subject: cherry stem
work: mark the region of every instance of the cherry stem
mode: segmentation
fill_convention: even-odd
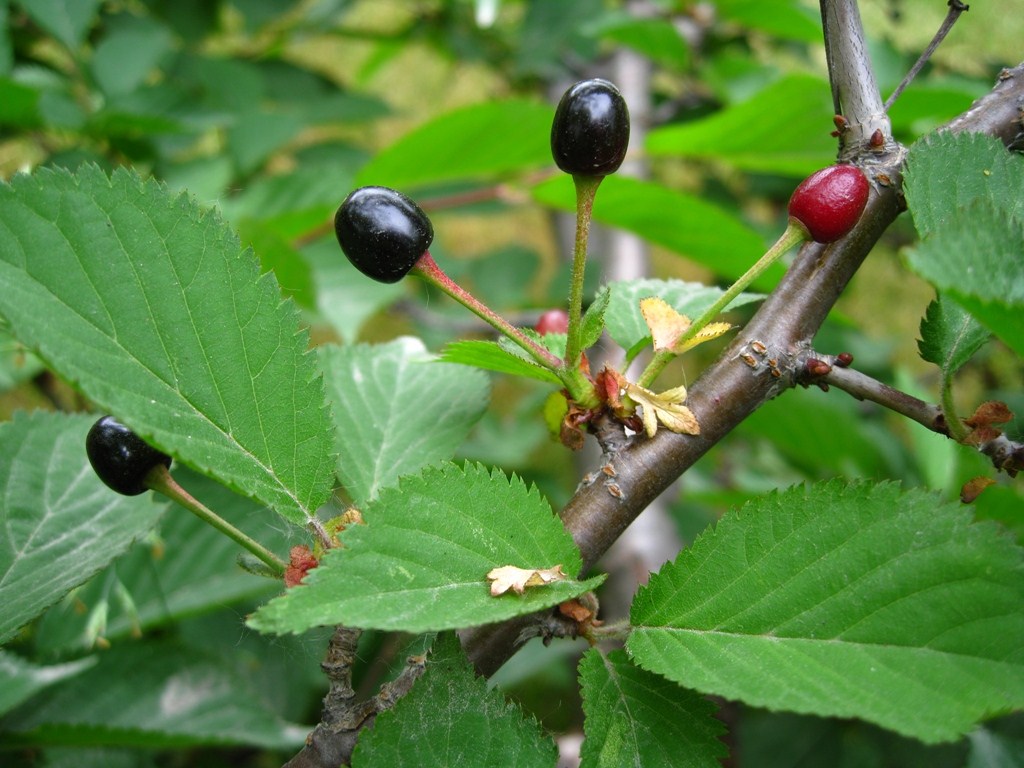
[[[698,333],[720,314],[748,285],[756,279],[782,255],[795,245],[810,239],[809,232],[798,222],[790,218],[787,228],[775,243],[702,314],[694,321],[683,335],[677,340],[676,345],[681,348],[688,342],[694,339]],[[664,368],[677,355],[669,350],[663,350],[655,354],[642,373],[637,382],[639,386],[649,388]]]
[[[411,270],[464,306],[522,348],[542,366],[556,372],[561,368],[562,360],[527,336],[518,328],[513,325],[452,280],[436,263],[427,250],[419,259]]]
[[[271,568],[278,577],[282,577],[288,565],[259,543],[222,518],[193,497],[174,480],[167,467],[159,463],[146,475],[145,482],[147,487],[164,495],[190,511],[202,520],[233,540]]]
[[[593,203],[598,188],[604,176],[595,176],[573,175],[576,194],[576,228],[569,298],[567,338],[564,363],[566,371],[578,370],[581,354],[582,305],[584,286],[584,280]]]

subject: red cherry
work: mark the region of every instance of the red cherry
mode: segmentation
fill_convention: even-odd
[[[866,205],[869,192],[869,184],[863,172],[854,165],[834,165],[816,172],[803,181],[796,189],[790,199],[788,207],[789,216],[806,230],[814,241],[821,243],[831,243],[846,235],[858,221]]]
[[[566,311],[559,309],[552,309],[544,312],[540,317],[534,327],[534,330],[541,335],[545,335],[551,333],[559,333],[563,334],[567,333],[569,319]]]

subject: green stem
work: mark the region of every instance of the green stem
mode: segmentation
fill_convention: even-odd
[[[411,271],[417,274],[461,304],[518,345],[542,366],[558,374],[562,361],[551,352],[528,337],[521,331],[465,290],[444,273],[427,251],[417,262]]]
[[[411,270],[457,301],[522,348],[539,364],[557,375],[574,401],[585,407],[596,407],[599,403],[593,385],[578,368],[566,368],[561,359],[529,337],[453,281],[440,268],[427,251]]]
[[[943,376],[941,395],[941,405],[946,424],[947,429],[951,438],[957,442],[962,444],[968,433],[956,412],[952,389],[952,378]]]
[[[287,564],[259,543],[239,530],[194,498],[177,483],[162,463],[150,471],[146,478],[146,483],[149,488],[162,494],[184,507],[208,524],[232,539],[270,567],[278,576],[282,576],[287,568]]]
[[[576,227],[569,299],[567,340],[564,362],[566,371],[578,369],[580,363],[581,349],[582,304],[584,288],[584,279],[593,202],[603,176],[593,176],[573,175],[576,194]]]
[[[691,324],[690,328],[677,340],[677,345],[681,346],[690,341],[725,309],[744,289],[767,269],[782,255],[795,245],[809,239],[809,235],[802,225],[791,220],[785,231],[766,253],[726,290],[719,299]],[[666,350],[655,354],[636,383],[648,389],[664,368],[676,355],[670,351]]]

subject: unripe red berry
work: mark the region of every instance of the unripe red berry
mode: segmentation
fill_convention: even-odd
[[[790,218],[803,226],[813,240],[820,243],[831,243],[846,235],[858,221],[866,205],[869,192],[869,184],[863,172],[854,165],[834,165],[816,172],[804,180],[793,193],[789,201],[788,210]]]
[[[364,274],[379,282],[392,283],[401,280],[424,254],[432,242],[434,233],[430,220],[415,202],[397,191],[384,187],[369,186],[358,189],[349,194],[336,212],[334,222],[336,235],[340,246],[352,264]]]
[[[568,314],[565,310],[559,309],[552,309],[544,312],[540,317],[534,327],[534,330],[541,335],[545,335],[551,333],[559,333],[563,334],[567,333],[569,321]]]
[[[569,174],[585,176],[604,176],[614,173],[620,166],[626,154],[630,130],[629,113],[625,101],[616,87],[611,82],[601,79],[591,79],[576,83],[564,93],[557,107],[551,130],[551,146],[553,158],[560,169]]]
[[[150,446],[127,427],[110,416],[104,416],[91,427],[86,439],[86,452],[91,465],[98,476],[108,487],[124,495],[139,495],[148,490],[145,480],[150,471],[161,464],[170,468],[171,457]]]

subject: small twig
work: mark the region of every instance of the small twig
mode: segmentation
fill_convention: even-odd
[[[423,673],[425,666],[425,656],[410,657],[398,677],[382,686],[377,695],[368,700],[358,702],[352,684],[352,669],[357,657],[357,647],[361,630],[338,626],[331,637],[325,659],[320,666],[329,682],[329,689],[324,698],[321,720],[309,735],[302,750],[286,763],[284,768],[334,768],[341,765],[348,765],[360,733],[373,724],[377,714],[391,707],[410,690],[413,684]]]
[[[928,403],[874,379],[856,370],[834,365],[834,357],[812,353],[807,358],[821,361],[829,370],[804,382],[834,386],[859,399],[873,402],[911,419],[938,434],[954,439],[953,432],[969,434],[969,427],[956,416],[955,429],[939,405]],[[1024,468],[1024,444],[1011,440],[1004,435],[1000,435],[975,445],[969,441],[957,441],[965,445],[974,446],[981,453],[989,458],[995,468],[1012,476]]]
[[[929,44],[895,90],[884,103],[884,108],[886,112],[920,71],[950,31],[962,13],[968,11],[970,6],[965,4],[959,0],[948,0],[949,10],[942,24]]]
[[[362,726],[373,712],[373,708],[359,705],[355,700],[355,693],[352,687],[352,668],[356,660],[358,640],[362,631],[338,626],[330,639],[325,659],[320,666],[329,682],[329,689],[324,698],[321,720],[307,738],[304,748],[285,764],[284,768],[321,768],[346,764],[355,744]]]
[[[840,389],[860,400],[871,401],[908,418],[939,434],[949,437],[949,431],[942,409],[937,405],[926,402],[894,388],[852,368],[846,368],[834,365],[830,356],[813,354],[814,358],[822,360],[831,365],[831,370],[824,375],[816,378],[814,383],[820,382]]]

